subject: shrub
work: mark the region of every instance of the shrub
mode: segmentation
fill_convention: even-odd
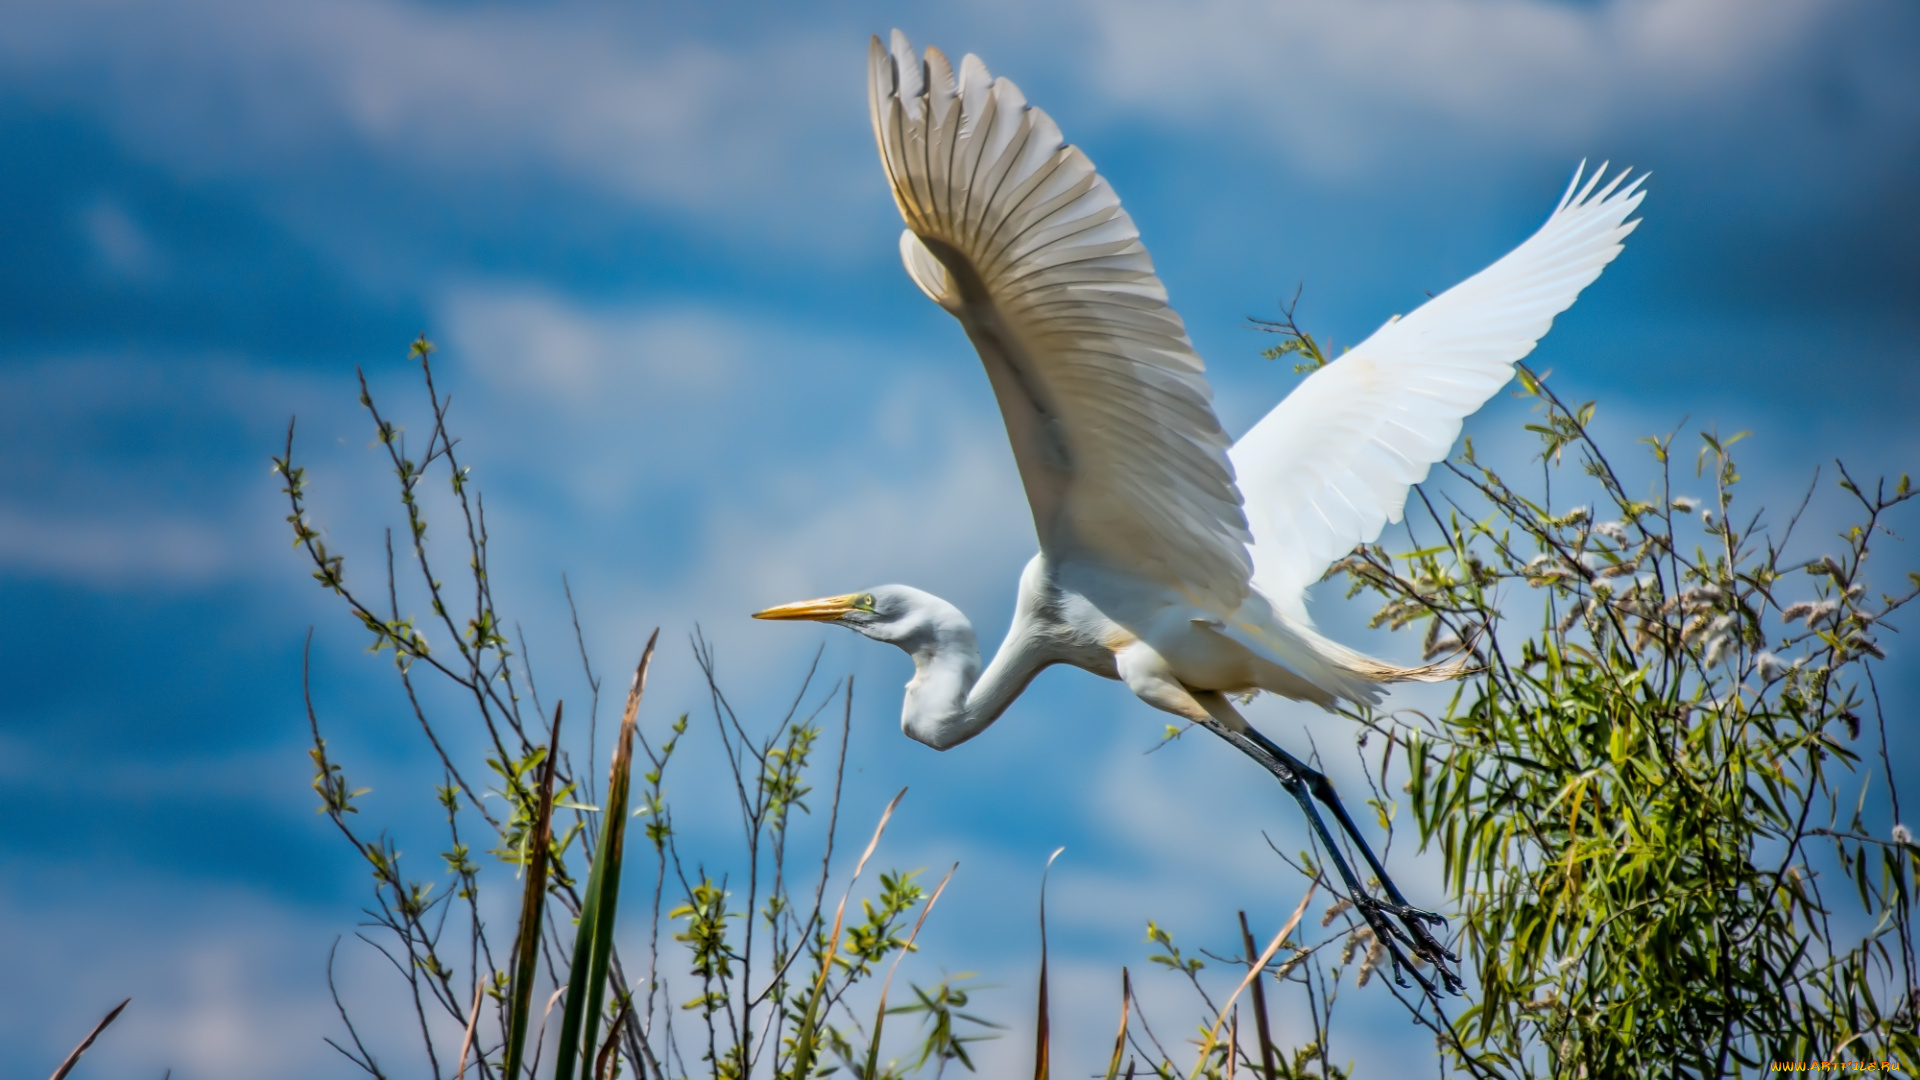
[[[850,874],[835,865],[852,680],[818,691],[811,671],[783,716],[756,732],[743,722],[718,686],[711,649],[696,636],[693,653],[712,693],[712,725],[730,774],[698,783],[731,782],[744,825],[739,849],[686,852],[674,827],[667,772],[691,722],[637,723],[652,644],[634,677],[606,788],[594,786],[593,739],[600,687],[575,617],[573,627],[590,696],[586,740],[573,722],[571,746],[587,748],[588,768],[579,770],[561,737],[563,706],[543,710],[523,650],[515,652],[492,596],[484,505],[447,427],[448,399],[434,386],[430,344],[423,337],[411,349],[425,382],[431,419],[419,458],[412,457],[403,430],[383,415],[361,377],[360,398],[398,483],[403,563],[396,563],[392,530],[387,535],[385,581],[372,593],[347,578],[344,561],[309,518],[305,471],[294,459],[294,426],[274,467],[284,476],[294,537],[318,580],[371,636],[371,652],[388,651],[409,708],[438,759],[441,775],[432,792],[446,827],[445,889],[405,864],[389,834],[360,825],[360,796],[331,754],[308,695],[315,786],[323,811],[373,874],[373,895],[361,940],[391,961],[413,1007],[419,1053],[433,1077],[534,1077],[545,1057],[558,1080],[618,1075],[804,1078],[844,1068],[873,1080],[970,1063],[966,1048],[991,1026],[969,1013],[965,975],[911,990],[908,1004],[888,1004],[890,978],[946,884],[928,891],[916,872],[883,871],[848,919],[848,902],[899,798],[890,805]],[[613,943],[629,784],[653,863],[646,953],[625,961]],[[457,511],[454,545],[468,566],[460,590],[443,587],[421,495],[429,481],[448,484]],[[520,918],[509,941],[488,924],[482,894],[503,870],[520,876]],[[825,840],[815,869],[789,846],[797,814],[812,814],[824,772],[830,774]],[[331,1044],[364,1074],[389,1075],[335,988],[343,1031]],[[905,1013],[922,1021],[900,1064],[878,1056],[885,1016]],[[434,715],[419,681],[423,674],[454,686],[468,706],[461,716]],[[430,615],[438,647],[401,607],[408,576]],[[823,717],[837,701],[841,714],[837,757],[822,762]],[[710,867],[724,864],[745,873],[745,888]],[[477,739],[484,762],[477,770],[463,749]],[[547,1014],[566,999],[552,1035]],[[830,881],[844,892],[830,911]]]
[[[1383,543],[1364,546],[1330,571],[1381,602],[1373,626],[1423,634],[1427,658],[1467,651],[1477,667],[1438,712],[1350,710],[1379,826],[1391,834],[1403,797],[1422,847],[1438,850],[1470,989],[1463,1004],[1392,991],[1435,1036],[1446,1072],[1481,1077],[1745,1076],[1791,1062],[1879,1063],[1911,1072],[1920,1058],[1912,913],[1920,853],[1904,825],[1876,674],[1890,617],[1920,594],[1920,574],[1892,593],[1869,592],[1868,557],[1890,538],[1886,517],[1914,496],[1908,479],[1868,487],[1835,466],[1852,518],[1827,551],[1798,542],[1806,502],[1777,529],[1735,500],[1740,477],[1727,440],[1703,433],[1695,471],[1710,493],[1701,501],[1673,490],[1674,436],[1646,439],[1655,479],[1636,495],[1589,432],[1593,403],[1570,407],[1523,367],[1519,385],[1536,400],[1541,476],[1533,491],[1512,484],[1476,457],[1471,440],[1445,475],[1413,493],[1402,554]],[[1317,1038],[1289,1053],[1270,1046],[1262,1002],[1258,1038],[1204,1039],[1200,1075],[1227,1076],[1229,1055],[1253,1076],[1341,1075],[1324,1040],[1344,976],[1366,987],[1383,949],[1342,898],[1327,909],[1320,940],[1289,933],[1264,971],[1304,999]],[[1159,962],[1194,983],[1209,1021],[1220,1013],[1166,930],[1150,924]],[[1183,1075],[1164,1048],[1135,1039],[1131,1048],[1160,1077]],[[1276,326],[1296,343],[1274,355],[1319,351],[1289,320]],[[1251,933],[1232,934],[1243,971],[1256,956]],[[1296,864],[1314,887],[1331,887],[1309,853]],[[1396,758],[1407,777],[1398,797],[1385,791]]]

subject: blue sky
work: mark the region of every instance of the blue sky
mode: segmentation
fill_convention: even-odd
[[[683,640],[703,626],[737,699],[771,708],[824,641],[826,672],[859,678],[848,814],[862,823],[903,783],[912,787],[883,857],[902,866],[963,866],[928,933],[929,956],[1005,986],[987,1010],[1018,1024],[1027,1005],[1033,889],[1046,851],[1069,845],[1054,882],[1070,1060],[1097,1059],[1119,963],[1141,966],[1146,917],[1212,942],[1237,907],[1273,924],[1299,899],[1295,880],[1263,853],[1262,827],[1290,851],[1305,841],[1292,809],[1243,762],[1190,738],[1148,758],[1162,721],[1115,685],[1057,670],[975,743],[939,756],[897,733],[901,655],[839,631],[754,624],[744,614],[773,602],[903,580],[948,596],[996,641],[1033,538],[991,397],[961,333],[906,281],[865,111],[866,35],[894,27],[1016,80],[1101,167],[1133,215],[1210,371],[1224,423],[1243,432],[1294,382],[1243,323],[1304,282],[1303,322],[1344,344],[1502,255],[1542,220],[1582,157],[1652,170],[1643,227],[1536,354],[1566,396],[1600,399],[1603,431],[1620,442],[1678,426],[1753,431],[1743,463],[1757,501],[1783,504],[1836,455],[1867,476],[1920,465],[1920,214],[1920,9],[1902,0],[1489,0],[911,5],[625,4],[8,0],[0,6],[0,667],[0,921],[1,1076],[38,1076],[115,1000],[136,1002],[88,1062],[93,1076],[338,1077],[321,969],[328,944],[354,925],[365,875],[313,814],[299,687],[300,643],[314,625],[317,700],[376,820],[418,821],[428,759],[383,663],[289,552],[270,456],[297,413],[319,522],[366,573],[391,503],[352,384],[356,364],[403,421],[422,415],[405,346],[427,332],[494,529],[496,584],[557,695],[576,701],[559,575],[570,575],[597,666],[622,670],[655,624],[669,644],[649,708],[653,721],[704,704]],[[1377,1068],[1427,1061],[1424,1038],[1377,1038],[1358,1024],[1405,1025],[1361,990],[1342,1050]],[[1349,731],[1305,708],[1265,703],[1256,716],[1282,737],[1344,748]],[[1512,449],[1523,408],[1503,398],[1467,425],[1487,445]],[[1321,623],[1363,645],[1362,617],[1329,592],[1314,608]],[[691,834],[725,837],[724,809],[685,791]],[[1896,750],[1910,761],[1920,739],[1896,709]],[[1882,581],[1920,559],[1885,545]],[[1911,705],[1920,681],[1904,674],[1892,694]],[[1026,1054],[1019,1028],[993,1053]]]

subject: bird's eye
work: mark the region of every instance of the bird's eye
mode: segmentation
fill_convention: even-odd
[[[871,613],[875,611],[876,598],[872,593],[865,593],[856,597],[853,602],[853,608]]]

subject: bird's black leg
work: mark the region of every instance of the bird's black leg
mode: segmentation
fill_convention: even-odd
[[[1400,972],[1409,970],[1427,993],[1434,994],[1434,988],[1400,953],[1398,943],[1403,942],[1420,958],[1434,965],[1449,992],[1461,993],[1462,982],[1446,965],[1458,958],[1433,937],[1425,924],[1445,922],[1441,916],[1408,904],[1353,823],[1328,779],[1249,726],[1238,732],[1211,718],[1204,725],[1272,773],[1301,806],[1350,893],[1350,899],[1388,951],[1399,985],[1408,985]],[[1316,798],[1334,813],[1344,832],[1355,842],[1389,898],[1385,904],[1371,896],[1358,880],[1314,805]],[[1386,918],[1387,914],[1399,919],[1398,926]]]
[[[1303,780],[1316,798],[1330,809],[1345,833],[1357,844],[1362,855],[1381,884],[1390,901],[1404,909],[1413,917],[1443,925],[1444,919],[1437,914],[1413,908],[1399,891],[1349,816],[1330,781],[1321,773],[1307,765],[1249,726],[1246,737],[1279,761]]]

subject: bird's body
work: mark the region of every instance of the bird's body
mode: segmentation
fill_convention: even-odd
[[[760,618],[832,621],[908,651],[915,665],[901,714],[905,733],[940,750],[960,744],[993,723],[1043,668],[1062,663],[1125,682],[1144,702],[1215,731],[1280,777],[1331,846],[1307,793],[1317,796],[1360,839],[1325,779],[1250,728],[1227,697],[1256,689],[1323,705],[1377,701],[1384,683],[1454,676],[1457,666],[1392,666],[1324,638],[1306,613],[1306,590],[1337,559],[1399,519],[1410,487],[1448,453],[1465,419],[1511,378],[1513,366],[1618,252],[1642,193],[1621,174],[1602,187],[1605,169],[1572,184],[1544,227],[1512,253],[1318,369],[1235,444],[1213,414],[1203,367],[1125,210],[1082,152],[1064,142],[1050,118],[969,54],[956,71],[935,48],[920,57],[897,31],[889,49],[876,38],[870,51],[870,106],[882,161],[905,224],[900,253],[911,280],[959,321],[979,355],[1003,415],[1041,548],[1022,573],[1010,633],[983,670],[974,628],[954,606],[918,589],[896,585],[766,610]],[[1392,903],[1357,898],[1376,930],[1437,964],[1446,956],[1361,842]],[[1329,852],[1354,894],[1365,894],[1335,849]],[[1377,916],[1399,916],[1404,932]]]
[[[1231,620],[1219,619],[1172,588],[1143,588],[1128,575],[1085,563],[1056,566],[1043,551],[1032,559],[1021,574],[1013,618],[1005,640],[983,670],[974,627],[958,609],[935,596],[904,586],[888,586],[840,600],[850,602],[870,594],[879,609],[914,613],[902,627],[882,638],[908,651],[916,666],[902,709],[904,733],[936,749],[947,749],[974,736],[999,717],[1041,670],[1062,663],[1105,678],[1125,681],[1144,701],[1197,722],[1212,716],[1238,728],[1240,719],[1217,708],[1217,696],[1262,690],[1331,705],[1337,695],[1297,673],[1302,667],[1337,685],[1366,669],[1367,658],[1355,654],[1323,656],[1331,642],[1296,634],[1298,654],[1289,665],[1264,644],[1288,631],[1261,593],[1251,593]],[[769,617],[810,617],[798,610]]]

